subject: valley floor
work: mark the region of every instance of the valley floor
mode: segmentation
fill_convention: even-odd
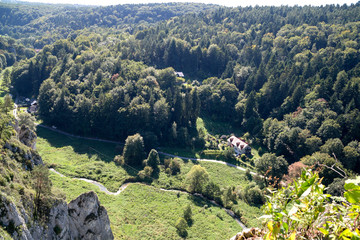
[[[137,239],[141,238],[174,239],[180,238],[176,232],[175,225],[178,218],[182,216],[184,207],[189,204],[192,208],[194,217],[193,225],[188,228],[188,239],[227,239],[241,231],[241,227],[236,220],[225,212],[222,208],[198,196],[193,196],[181,191],[163,191],[170,189],[184,189],[184,178],[194,164],[199,164],[206,168],[212,181],[223,187],[236,186],[243,187],[250,182],[244,177],[244,172],[236,168],[213,162],[203,161],[181,160],[181,170],[180,174],[173,176],[166,174],[162,166],[158,177],[149,185],[134,183],[127,185],[123,185],[127,180],[135,176],[140,169],[130,168],[125,168],[115,165],[113,161],[114,156],[120,151],[115,144],[75,138],[42,128],[38,128],[38,139],[37,148],[45,163],[58,172],[52,172],[53,191],[60,196],[66,196],[66,200],[70,201],[82,193],[92,190],[97,193],[101,202],[107,209],[116,239]],[[241,202],[243,218],[248,226],[257,226],[259,221],[255,218],[260,215],[260,209]],[[87,182],[72,178],[85,178]],[[105,190],[117,194],[106,194]],[[97,186],[93,185],[97,181]]]

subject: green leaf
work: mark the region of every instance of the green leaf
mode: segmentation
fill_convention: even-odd
[[[285,222],[284,221],[282,225],[286,233],[287,231],[288,233],[288,228],[289,228],[287,223]]]
[[[312,176],[310,179],[309,179],[305,181],[305,182],[301,184],[300,190],[297,195],[297,197],[298,197],[302,196],[304,192],[310,188],[310,186],[312,186],[317,178],[317,175]]]
[[[338,236],[341,238],[347,237],[351,237],[352,233],[350,229],[346,228],[348,229],[346,229]]]
[[[325,236],[329,234],[328,230],[327,230],[323,228],[318,228],[319,231],[325,235]]]
[[[303,199],[304,198],[311,193],[312,188],[311,187],[310,185],[306,190],[307,191],[302,192],[304,193],[299,197],[299,199]]]
[[[351,240],[360,240],[360,233],[357,232],[359,232],[356,228],[356,232],[352,232],[353,236],[352,234]]]
[[[344,186],[345,190],[360,190],[360,186],[357,185],[351,182],[350,183],[346,183]]]
[[[292,216],[293,215],[297,212],[299,208],[297,206],[293,206],[290,211],[289,210],[288,216]]]
[[[290,237],[290,238],[287,239],[291,240],[295,240],[296,238],[296,232],[293,232]]]
[[[360,203],[360,189],[358,190],[350,190],[344,193],[344,196],[348,202],[353,203],[353,204]]]

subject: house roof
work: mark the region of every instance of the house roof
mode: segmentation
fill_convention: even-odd
[[[244,148],[247,146],[249,146],[247,145],[249,144],[244,141],[234,136],[231,136],[227,141],[234,147],[236,147],[242,150]]]
[[[175,74],[179,77],[184,77],[184,76],[183,72],[175,72]]]

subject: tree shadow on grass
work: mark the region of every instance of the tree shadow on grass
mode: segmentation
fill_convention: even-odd
[[[120,146],[114,143],[100,142],[101,141],[89,140],[67,136],[57,132],[54,132],[48,129],[40,127],[37,127],[37,136],[46,140],[53,147],[59,149],[65,147],[71,147],[75,153],[80,154],[85,154],[89,159],[94,158],[98,161],[102,161],[107,163],[112,162],[115,156],[121,154],[122,150],[122,146]],[[129,166],[124,166],[122,167],[130,176],[134,177],[137,176],[139,169]]]
[[[187,198],[191,201],[197,206],[206,208],[210,206],[217,206],[211,202],[210,201],[210,200],[205,199],[200,196],[192,194],[189,194]]]
[[[111,143],[101,142],[93,140],[88,140],[67,136],[41,127],[37,127],[37,136],[44,139],[48,141],[51,146],[56,148],[60,148],[68,146],[72,147],[74,151],[79,154],[86,154],[90,157],[96,155],[102,160],[106,162],[112,161],[115,156],[120,153],[120,149],[118,145]]]

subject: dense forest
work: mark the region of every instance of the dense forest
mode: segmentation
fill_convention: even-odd
[[[86,28],[112,28],[112,31],[120,30],[131,33],[137,30],[146,28],[160,21],[166,20],[172,17],[179,16],[189,13],[197,13],[206,10],[219,8],[218,6],[212,5],[189,3],[169,3],[160,5],[158,4],[136,4],[120,5],[104,7],[97,7],[66,5],[43,5],[27,3],[28,4],[8,4],[0,3],[0,14],[1,18],[0,27],[0,34],[5,35],[5,34],[18,39],[23,37],[23,42],[37,48],[42,48],[44,45],[52,43],[58,39],[65,38],[74,31]]]
[[[336,161],[347,169],[359,169],[360,160],[359,137],[360,122],[359,105],[359,17],[360,5],[351,6],[299,7],[277,7],[222,8],[179,16],[131,31],[116,31],[114,25],[73,31],[65,38],[43,47],[36,56],[18,64],[13,70],[11,76],[14,95],[38,97],[40,106],[40,116],[46,123],[77,134],[100,136],[123,141],[128,135],[140,132],[154,145],[169,142],[189,146],[202,147],[204,142],[196,131],[195,122],[198,116],[206,116],[216,121],[228,122],[249,133],[254,142],[263,145],[264,150],[284,156],[290,164],[308,156],[303,161],[320,152],[322,157],[318,161]],[[95,14],[109,8],[75,8],[71,11],[91,11]],[[174,71],[184,71],[185,79],[176,77]],[[156,9],[156,5],[134,6],[134,13],[141,7],[152,7]],[[16,16],[3,14],[10,23]],[[80,19],[77,23],[88,25],[92,23]],[[50,22],[43,27],[55,28]],[[27,14],[35,17],[29,9]],[[175,5],[165,5],[171,9]],[[10,5],[7,9],[17,9]]]

